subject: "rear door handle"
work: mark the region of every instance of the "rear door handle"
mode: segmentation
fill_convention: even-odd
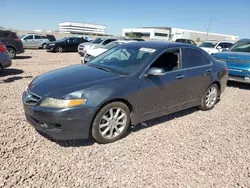
[[[184,75],[180,75],[176,76],[176,79],[180,79],[184,78]]]

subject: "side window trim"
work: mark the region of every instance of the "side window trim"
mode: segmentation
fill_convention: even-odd
[[[187,70],[196,68],[200,68],[213,65],[212,60],[210,59],[211,58],[207,56],[210,56],[201,50],[196,48],[188,47],[184,47],[181,49],[193,49],[197,50],[202,53],[202,55],[206,57],[206,59],[208,59],[210,63],[208,64],[198,66],[185,68],[182,67],[182,70]],[[182,61],[183,63],[183,60]]]
[[[149,69],[152,64],[155,63],[155,62],[159,57],[165,53],[170,50],[179,49],[180,51],[180,53],[179,66],[177,70],[170,71],[172,74],[172,72],[176,72],[184,70],[182,64],[183,66],[182,53],[182,47],[171,47],[173,48],[169,48],[164,50],[153,59],[144,70],[140,76],[139,75],[139,79],[143,78],[143,77]]]

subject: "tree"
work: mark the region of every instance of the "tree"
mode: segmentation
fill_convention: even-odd
[[[127,37],[134,38],[136,37],[135,33],[131,32],[127,35],[129,36]]]
[[[196,42],[200,42],[200,38],[198,38],[197,37]]]

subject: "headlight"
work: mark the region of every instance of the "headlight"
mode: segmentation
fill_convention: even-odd
[[[50,46],[54,46],[56,44],[51,43],[53,44],[50,44]]]
[[[58,108],[66,108],[78,106],[85,104],[86,100],[87,99],[59,99],[49,98],[45,98],[47,99],[43,100],[41,104],[39,105],[43,107]]]

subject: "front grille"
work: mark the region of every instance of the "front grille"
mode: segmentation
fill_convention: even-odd
[[[33,106],[37,104],[41,99],[42,97],[39,96],[33,93],[28,90],[27,90],[24,97],[24,103],[27,105]]]

